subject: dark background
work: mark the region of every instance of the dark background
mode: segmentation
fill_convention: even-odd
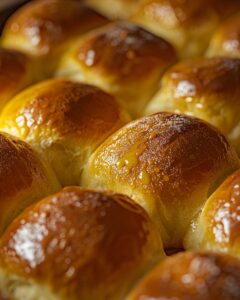
[[[2,31],[4,24],[8,17],[18,8],[24,4],[25,3],[30,1],[25,0],[27,1],[24,1],[23,3],[15,5],[11,5],[11,6],[6,8],[5,10],[1,11],[0,12],[0,31]]]

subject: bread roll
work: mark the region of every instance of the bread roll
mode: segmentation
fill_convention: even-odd
[[[0,236],[6,227],[13,219],[17,215],[26,207],[38,199],[43,197],[60,189],[60,186],[52,170],[48,164],[42,161],[40,157],[24,142],[14,137],[0,131]]]
[[[104,192],[104,193],[88,190],[84,190],[77,187],[68,187],[58,193],[39,202],[24,211],[9,227],[0,242],[0,285],[5,294],[13,299],[18,300],[26,299],[31,300],[49,299],[74,300],[117,300],[122,299],[134,282],[145,271],[157,260],[163,256],[162,245],[157,232],[145,211],[139,206],[126,196]]]
[[[203,249],[225,252],[229,253],[238,257],[240,257],[240,240],[239,236],[240,222],[240,171],[238,170],[226,179],[223,183],[207,201],[199,215],[193,222],[191,227],[185,239],[185,244],[186,248]]]
[[[111,19],[125,19],[132,15],[137,9],[139,5],[144,1],[142,0],[104,0],[98,1],[100,0],[86,0],[87,4],[101,13]]]
[[[25,87],[33,82],[37,79],[37,75],[34,71],[34,65],[31,59],[26,55],[20,52],[8,49],[0,48],[0,111],[8,101],[17,93]]]
[[[140,283],[127,299],[128,300],[193,300],[238,300],[240,297],[240,264],[239,260],[228,255],[224,255],[205,252],[206,253],[181,253],[168,258],[161,263],[140,282]]]
[[[240,58],[240,11],[239,13],[229,19],[222,24],[221,25],[216,32],[211,40],[207,53],[207,56],[228,56],[233,57]]]
[[[176,58],[175,52],[173,48],[169,43],[158,37],[130,23],[124,22],[117,22],[106,26],[98,30],[93,31],[79,40],[71,50],[64,57],[57,72],[57,76],[65,76],[96,85],[116,96],[119,101],[134,117],[139,116],[147,102],[157,89],[159,80],[165,68],[175,62]]]
[[[158,227],[166,248],[173,247],[177,248],[182,246],[182,239],[192,219],[220,182],[230,173],[239,166],[239,161],[236,155],[223,136],[212,127],[199,120],[182,115],[159,113],[154,115],[131,122],[107,139],[91,156],[83,172],[82,185],[87,187],[112,190],[128,195],[145,208]]]
[[[211,36],[219,23],[219,17],[216,11],[213,9],[211,1],[207,0],[145,0],[143,4],[139,8],[136,13],[131,19],[133,21],[156,34],[164,38],[173,44],[178,51],[178,53],[182,58],[200,56],[206,49]]]
[[[158,93],[152,99],[145,110],[145,114],[149,114],[160,111],[165,111],[178,113],[182,113],[198,117],[210,123],[218,128],[228,139],[240,155],[240,119],[238,111],[240,110],[240,60],[231,58],[223,58],[202,58],[195,60],[190,60],[182,62],[174,66],[166,72],[162,80],[162,83]]]
[[[97,88],[92,86],[62,79],[55,79],[42,82],[27,89],[12,99],[4,109],[0,117],[0,126],[1,130],[15,135],[31,144],[38,152],[42,153],[52,166],[62,184],[66,185],[79,184],[81,175],[82,169],[87,160],[90,155],[103,140],[123,125],[129,121],[129,117],[116,102],[113,97]]]
[[[14,13],[8,20],[3,31],[2,40],[3,46],[21,50],[35,57],[38,61],[39,72],[43,72],[45,76],[50,76],[57,64],[60,54],[65,51],[74,38],[78,37],[83,34],[92,29],[107,23],[107,19],[82,4],[81,1],[75,0],[70,0],[66,1],[62,0],[36,0],[26,4]]]

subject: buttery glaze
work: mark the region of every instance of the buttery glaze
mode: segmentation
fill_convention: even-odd
[[[228,139],[236,149],[238,153],[240,150],[239,142],[240,132],[238,129],[240,122],[238,111],[240,107],[240,60],[234,58],[220,57],[215,58],[203,58],[192,60],[188,60],[177,64],[168,70],[163,77],[161,87],[158,92],[146,107],[145,114],[149,114],[159,111],[165,111],[178,113],[182,113],[198,117],[217,127]]]
[[[240,226],[240,171],[237,171],[226,179],[223,183],[208,200],[203,208],[203,209],[196,221],[194,230],[190,231],[189,232],[185,240],[186,247],[218,251],[227,252],[236,256],[240,256],[239,252],[240,246],[239,242]]]
[[[237,13],[237,14],[230,18],[225,21],[218,29],[214,35],[210,43],[207,53],[208,56],[228,56],[233,57],[240,58],[240,13]]]
[[[124,22],[120,22],[106,26],[100,30],[90,34],[88,39],[77,48],[76,55],[76,59],[90,68],[93,68],[117,76],[119,81],[126,81],[145,76],[157,67],[162,68],[168,62],[172,62],[175,54],[174,49],[168,42],[130,23]]]
[[[79,184],[80,179],[83,166],[90,155],[101,142],[123,125],[129,121],[129,117],[112,96],[93,86],[73,81],[58,79],[52,79],[37,84],[25,90],[10,101],[2,112],[0,119],[0,128],[4,131],[19,137],[27,141],[40,153],[42,153],[52,166],[62,184],[66,185]]]
[[[86,35],[74,44],[68,53],[64,56],[56,73],[57,76],[62,76],[90,83],[100,87],[116,97],[116,98],[131,115],[136,118],[141,112],[146,104],[157,89],[162,74],[167,67],[175,62],[177,58],[174,48],[166,41],[129,22],[115,22],[100,29],[92,32]]]
[[[166,247],[181,247],[182,236],[194,215],[206,200],[207,196],[224,177],[239,166],[238,158],[227,142],[223,135],[200,120],[181,115],[159,113],[154,115],[131,122],[110,137],[94,152],[84,170],[82,182],[85,186],[111,190],[127,194],[144,207],[155,221],[159,228]],[[170,245],[173,240],[175,245]]]
[[[20,211],[38,199],[58,190],[60,187],[51,169],[47,164],[43,163],[37,155],[28,144],[10,135],[1,132],[0,135],[0,209],[0,235],[6,227]]]
[[[175,299],[182,300],[212,300],[216,299],[221,300],[238,300],[240,296],[240,265],[239,260],[230,256],[207,252],[197,253],[184,252],[168,258],[161,263],[145,277],[127,299],[128,300],[156,300],[160,299],[169,300]]]
[[[39,202],[29,208],[10,226],[0,242],[0,260],[5,272],[13,272],[16,277],[20,276],[26,281],[30,278],[40,281],[43,286],[51,285],[51,289],[55,294],[68,299],[120,299],[125,294],[129,287],[147,266],[163,254],[159,238],[149,218],[143,209],[126,196],[81,189],[77,187],[68,187],[58,193]]]
[[[24,39],[25,43],[29,43],[29,51],[33,48],[37,55],[45,55],[54,50],[58,47],[80,34],[106,23],[106,19],[92,10],[84,6],[80,1],[68,0],[67,2],[59,0],[43,0],[29,3],[24,6],[11,16],[7,23],[3,33],[3,41],[5,45],[10,45],[15,42],[10,40],[15,37]],[[23,49],[27,51],[27,46],[19,44],[19,48],[23,47]]]
[[[131,20],[150,31],[164,38],[173,44],[177,50],[180,57],[183,58],[201,56],[206,49],[210,38],[217,27],[221,18],[216,10],[212,5],[212,1],[202,0],[145,0],[138,8],[131,18]]]

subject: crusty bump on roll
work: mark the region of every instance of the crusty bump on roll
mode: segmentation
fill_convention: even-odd
[[[240,180],[240,171],[238,170],[226,179],[222,184],[208,200],[204,206],[198,217],[193,220],[192,225],[187,235],[186,235],[184,243],[186,248],[203,249],[214,251],[218,251],[230,253],[240,258]]]
[[[0,129],[14,135],[28,142],[50,162],[60,181],[64,185],[79,184],[83,166],[90,155],[101,142],[118,129],[129,121],[129,117],[118,104],[112,96],[95,87],[77,82],[61,79],[52,79],[33,86],[20,93],[9,102],[5,107],[0,116]]]
[[[240,11],[239,13],[228,19],[225,22],[221,24],[216,32],[211,39],[209,47],[207,51],[207,56],[226,56],[235,57],[240,59]]]
[[[0,135],[0,236],[6,227],[13,219],[17,215],[26,207],[31,204],[36,200],[56,191],[61,188],[49,165],[42,161],[40,157],[31,148],[28,144],[16,138],[5,133],[1,132]]]
[[[157,89],[159,80],[164,70],[176,61],[176,55],[172,46],[164,40],[137,26],[127,22],[116,22],[94,31],[86,35],[76,43],[70,51],[64,56],[57,72],[57,76],[65,76],[96,85],[116,96],[119,101],[134,117],[139,116],[147,102]]]
[[[144,0],[100,0],[102,1],[96,0],[86,0],[86,3],[91,7],[111,19],[125,19],[131,16],[137,10],[139,6]]]
[[[240,299],[240,261],[237,259],[230,256],[207,252],[185,252],[168,258],[161,263],[140,282],[126,300],[176,300],[216,300],[236,300]]]
[[[163,76],[160,89],[149,103],[145,110],[144,114],[149,114],[160,111],[165,111],[177,113],[182,113],[198,117],[210,123],[215,126],[227,137],[230,142],[240,154],[240,119],[238,111],[240,110],[240,60],[232,58],[222,57],[216,58],[203,58],[192,60],[188,60],[175,65],[166,72]]]
[[[157,232],[146,212],[132,200],[123,195],[82,189],[78,187],[68,187],[58,193],[40,201],[23,212],[9,227],[0,242],[0,286],[5,293],[17,300],[27,299],[32,300],[41,299],[96,300],[115,300],[122,299],[134,282],[150,267],[164,255],[161,242]]]
[[[223,135],[207,124],[197,119],[182,115],[163,113],[159,113],[129,123],[105,141],[91,156],[83,172],[82,185],[94,188],[108,189],[126,194],[135,200],[146,209],[159,228],[165,247],[182,247],[182,238],[192,219],[207,199],[207,197],[225,177],[239,166],[239,161],[236,154],[229,145]]]
[[[181,1],[177,0],[145,0],[136,13],[132,16],[131,20],[171,42],[175,47],[182,58],[199,56],[204,52],[207,47],[210,38],[219,23],[219,17],[216,11],[213,9],[211,1],[207,0],[185,0]]]
[[[8,101],[16,94],[21,90],[32,83],[38,79],[34,69],[34,64],[32,60],[26,55],[18,51],[8,49],[0,48],[0,111]]]
[[[108,23],[107,19],[97,13],[84,5],[79,0],[70,0],[66,1],[62,0],[36,0],[26,4],[15,12],[8,20],[3,31],[2,40],[2,44],[6,47],[8,47],[21,50],[39,59],[39,72],[43,68],[46,76],[49,76],[58,62],[59,56],[62,52],[64,52],[71,42],[76,38],[90,30]]]

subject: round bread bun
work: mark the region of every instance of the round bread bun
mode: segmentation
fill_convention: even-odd
[[[50,166],[40,158],[38,154],[26,143],[14,137],[0,131],[0,236],[14,218],[25,208],[37,200],[59,190],[60,186]]]
[[[228,19],[223,23],[220,25],[218,29],[213,36],[210,43],[209,47],[207,51],[207,56],[211,57],[216,56],[225,56],[239,58],[240,60],[240,12]]]
[[[17,95],[5,107],[0,116],[0,129],[14,135],[28,142],[40,153],[45,157],[52,166],[59,180],[64,186],[68,185],[79,184],[83,167],[91,153],[111,134],[129,121],[129,117],[118,104],[112,96],[95,87],[77,82],[61,79],[52,79],[40,83],[30,87]]]
[[[212,5],[212,0],[153,0],[145,0],[139,7],[135,14],[130,19],[150,31],[164,38],[168,41],[173,44],[181,58],[191,57],[195,57],[203,54],[207,47],[211,37],[219,23],[220,17]]]
[[[220,57],[215,58],[201,58],[193,60],[189,60],[181,62],[171,68],[164,74],[159,92],[155,95],[146,108],[144,114],[148,115],[160,111],[166,111],[176,113],[182,113],[198,117],[210,123],[215,126],[227,137],[229,141],[236,149],[240,155],[240,118],[238,112],[240,109],[240,60],[234,58]]]
[[[38,76],[35,71],[35,67],[33,62],[30,57],[18,51],[2,48],[0,48],[0,111],[4,107],[7,102],[16,94],[24,88],[32,83],[38,79]]]
[[[189,231],[185,238],[184,243],[186,248],[197,249],[204,249],[214,251],[229,253],[240,258],[240,234],[239,236],[240,228],[240,169],[226,179],[222,184],[208,200],[199,214],[192,223]]]
[[[128,300],[193,300],[238,300],[240,297],[240,264],[239,260],[228,255],[206,252],[185,252],[168,258],[161,263],[141,281],[127,299]]]
[[[59,57],[66,49],[73,40],[88,31],[107,23],[107,19],[91,9],[82,4],[80,0],[36,0],[26,4],[16,11],[8,20],[4,28],[2,36],[2,46],[17,49],[25,52],[35,57],[38,61],[39,72],[43,72],[44,76],[50,76],[57,64]]]
[[[164,255],[159,235],[147,214],[140,206],[126,196],[105,192],[100,192],[89,190],[84,190],[78,187],[68,187],[58,193],[40,201],[24,211],[9,227],[0,242],[0,285],[5,294],[12,299],[19,300],[25,299],[32,300],[40,299],[83,300],[122,300],[135,281],[157,261]]]
[[[159,229],[165,248],[181,248],[183,237],[192,219],[206,201],[208,197],[225,178],[229,174],[239,166],[239,159],[222,134],[204,122],[187,116],[167,113],[159,113],[129,123],[111,136],[93,153],[84,169],[81,185],[88,187],[111,190],[125,194],[133,199],[145,208]]]
[[[75,45],[64,56],[56,73],[57,76],[62,76],[93,84],[114,95],[117,99],[132,116],[136,117],[142,114],[142,110],[158,88],[158,84],[162,74],[167,67],[175,62],[177,58],[173,47],[166,41],[137,26],[127,22],[116,22],[91,32],[75,43]]]

